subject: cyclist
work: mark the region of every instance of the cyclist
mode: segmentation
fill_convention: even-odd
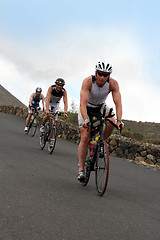
[[[64,88],[65,82],[62,78],[57,78],[55,82],[55,85],[50,86],[48,89],[47,95],[46,98],[46,108],[45,113],[46,111],[46,115],[43,119],[42,124],[40,128],[40,132],[44,133],[44,126],[46,122],[50,117],[52,115],[49,113],[55,113],[58,109],[59,111],[59,103],[62,97],[63,97],[64,107],[64,117],[66,118],[68,117],[67,112],[68,107],[67,92]],[[54,139],[52,139],[51,140],[50,145],[52,145]],[[54,132],[52,135],[52,138],[54,137]],[[59,117],[56,117],[56,121],[57,119]]]
[[[26,132],[28,131],[28,127],[31,117],[32,113],[32,109],[35,108],[35,109],[39,107],[39,103],[42,99],[43,110],[44,108],[44,95],[40,92],[42,92],[42,89],[39,87],[37,87],[35,93],[32,93],[30,97],[28,111],[28,117],[27,117],[25,126],[24,131]]]
[[[112,117],[111,120],[116,123],[119,130],[122,123],[122,129],[124,126],[121,121],[122,115],[122,109],[121,96],[118,84],[116,80],[110,77],[112,70],[112,65],[103,61],[99,61],[95,68],[95,75],[87,77],[83,81],[80,94],[80,108],[78,114],[78,120],[81,134],[81,138],[78,149],[79,168],[78,177],[78,181],[83,181],[85,177],[84,176],[84,165],[86,157],[88,144],[90,135],[90,131],[88,131],[88,125],[91,114],[103,112],[104,103],[110,93],[112,93],[112,97],[115,105],[116,111],[116,115],[117,119],[115,121],[115,117]],[[104,128],[103,136],[105,141],[110,135],[113,131],[114,127],[107,121]],[[110,107],[106,106],[106,116],[109,112],[109,108]]]

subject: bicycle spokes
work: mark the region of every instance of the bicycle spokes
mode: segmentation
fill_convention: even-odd
[[[101,151],[97,151],[96,161],[96,165],[95,170],[96,186],[98,194],[98,195],[102,196],[104,193],[106,189],[108,181],[109,169],[109,157],[108,148],[106,142],[104,142],[104,148],[103,157]]]

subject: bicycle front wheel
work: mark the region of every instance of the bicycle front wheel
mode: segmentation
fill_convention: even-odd
[[[32,127],[33,123],[33,115],[32,114],[28,127],[28,129],[27,133],[28,135]]]
[[[31,134],[32,138],[35,134],[37,129],[37,118],[34,118],[32,121],[31,128],[30,132],[31,130]]]
[[[97,149],[96,163],[95,174],[96,186],[97,192],[99,196],[103,196],[103,195],[105,192],[107,186],[109,173],[109,153],[107,144],[104,140],[103,142],[104,150],[104,154],[102,155],[100,155],[100,153]]]
[[[87,157],[86,158],[84,166],[85,179],[82,183],[83,186],[86,186],[88,184],[90,177],[91,168],[90,163],[90,145],[88,145]]]
[[[50,154],[52,154],[55,148],[56,141],[57,135],[57,131],[56,126],[53,126],[52,131],[51,130],[48,144],[48,150]],[[52,139],[52,134],[54,130],[54,136]]]
[[[47,139],[46,133],[42,133],[40,136],[40,144],[41,150],[43,150],[45,146]]]
[[[29,134],[30,130],[32,126],[32,121],[30,119],[30,122],[28,126],[28,132],[27,130],[26,134]]]

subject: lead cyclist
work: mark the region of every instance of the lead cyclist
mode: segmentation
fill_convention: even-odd
[[[90,116],[94,113],[100,114],[103,109],[102,109],[107,98],[110,93],[112,94],[113,101],[115,105],[116,113],[116,118],[112,116],[111,120],[116,123],[119,130],[121,129],[120,125],[122,125],[122,129],[125,127],[121,120],[122,118],[122,109],[121,94],[119,88],[118,82],[110,76],[112,72],[112,66],[109,62],[99,61],[95,67],[95,75],[92,75],[84,79],[82,85],[80,95],[80,108],[78,114],[78,120],[80,129],[81,137],[78,149],[78,155],[79,165],[78,180],[81,182],[85,180],[84,169],[84,165],[86,157],[89,140],[90,135],[90,131],[88,131],[88,124],[90,121]],[[107,121],[104,128],[104,141],[112,134],[114,127]],[[109,107],[107,107],[106,116],[109,112]]]

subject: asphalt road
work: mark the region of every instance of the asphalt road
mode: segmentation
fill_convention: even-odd
[[[110,158],[110,171],[109,182],[106,193],[103,197],[99,197],[96,192],[94,178],[94,174],[92,174],[88,187],[81,186],[77,180],[77,145],[59,138],[53,155],[49,155],[47,149],[41,151],[39,145],[39,136],[38,131],[33,138],[24,134],[24,120],[15,116],[0,113],[0,240],[82,240],[99,240],[103,239],[114,240],[160,240],[160,171],[138,165],[131,163],[124,159]]]

